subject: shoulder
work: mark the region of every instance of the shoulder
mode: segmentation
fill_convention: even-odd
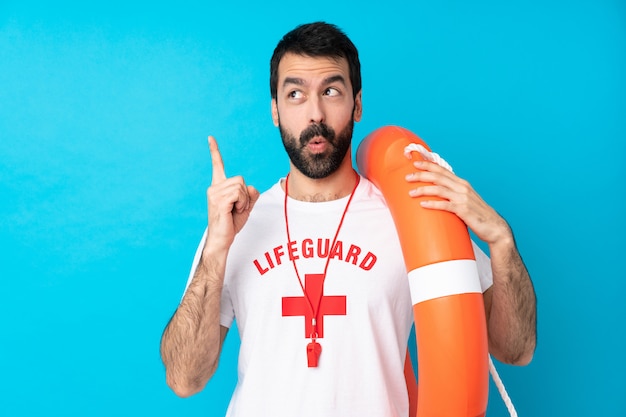
[[[247,237],[251,235],[261,236],[279,220],[282,219],[283,213],[282,207],[284,203],[284,193],[280,185],[280,180],[271,187],[261,193],[251,212],[249,217],[241,231],[237,235],[235,239],[235,243],[243,237]]]
[[[281,179],[268,189],[262,192],[251,213],[251,217],[256,216],[262,211],[268,208],[274,209],[276,205],[282,205],[284,201],[284,192],[281,187]]]
[[[360,181],[355,198],[356,202],[362,205],[366,205],[373,208],[387,209],[387,205],[382,193],[374,184],[365,177],[361,176]]]

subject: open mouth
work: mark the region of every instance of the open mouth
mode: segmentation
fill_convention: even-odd
[[[318,136],[313,138],[307,143],[307,148],[311,151],[316,153],[324,151],[328,145],[328,141],[325,138]]]

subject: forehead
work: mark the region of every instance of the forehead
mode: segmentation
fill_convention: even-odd
[[[322,80],[335,75],[341,75],[345,79],[346,83],[350,83],[348,62],[345,58],[323,57],[316,57],[287,53],[283,57],[279,63],[278,68],[278,88],[280,89],[286,77],[302,79],[311,82],[317,80]]]

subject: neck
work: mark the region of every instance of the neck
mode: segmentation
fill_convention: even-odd
[[[335,172],[329,176],[321,179],[312,179],[304,175],[299,171],[295,167],[291,166],[289,177],[289,197],[302,201],[315,202],[319,202],[330,201],[345,197],[351,194],[357,180],[357,175],[351,165],[345,164]],[[284,180],[281,188],[285,189]]]

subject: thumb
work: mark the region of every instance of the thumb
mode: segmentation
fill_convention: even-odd
[[[250,200],[249,201],[249,210],[251,210],[259,198],[260,196],[260,192],[254,187],[248,184],[247,189]]]

